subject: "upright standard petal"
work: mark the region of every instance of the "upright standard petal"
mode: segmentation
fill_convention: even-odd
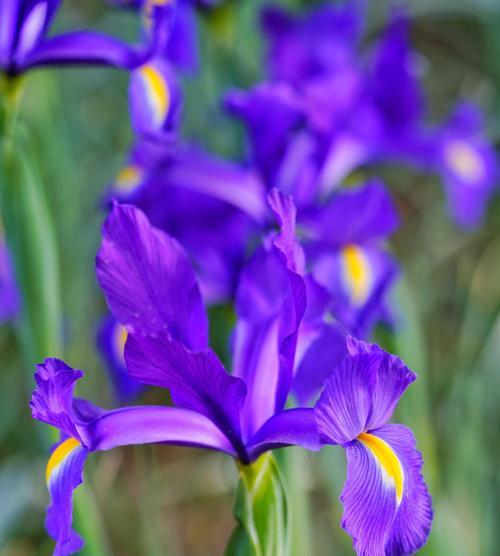
[[[241,275],[236,301],[238,317],[234,341],[234,374],[244,379],[249,391],[243,417],[244,436],[251,436],[259,426],[278,411],[283,409],[292,384],[294,362],[298,331],[306,306],[306,288],[304,280],[298,272],[303,266],[302,252],[293,235],[295,209],[291,199],[275,191],[270,198],[271,205],[281,227],[279,234],[274,236],[272,245],[256,252]]]
[[[113,314],[124,326],[138,334],[154,334],[167,330],[172,336],[193,349],[203,349],[207,347],[208,327],[207,318],[193,270],[184,252],[176,241],[161,231],[152,227],[142,212],[134,207],[115,205],[103,227],[103,240],[96,258],[96,274]]]

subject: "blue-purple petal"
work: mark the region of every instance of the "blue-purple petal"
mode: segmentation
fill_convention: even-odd
[[[199,412],[213,421],[237,446],[240,442],[240,412],[246,396],[245,383],[240,379],[229,375],[213,351],[209,349],[195,352],[189,350],[181,343],[170,338],[166,333],[152,337],[130,336],[126,345],[125,356],[130,375],[140,382],[169,389],[176,405]]]
[[[328,443],[345,445],[358,437],[361,433],[384,425],[390,418],[398,401],[406,389],[416,378],[415,374],[403,363],[401,359],[382,350],[359,341],[357,345],[351,342],[349,348],[351,352],[332,372],[326,382],[325,387],[315,407],[318,428],[323,440]]]
[[[83,481],[83,468],[88,454],[88,450],[70,439],[63,439],[54,449],[47,470],[47,484],[51,498],[51,502],[47,509],[45,526],[49,534],[56,542],[53,556],[67,556],[79,551],[84,546],[84,541],[73,528],[73,492]],[[58,457],[57,450],[64,456]],[[51,466],[51,461],[56,464]],[[65,450],[65,446],[70,447]]]
[[[20,64],[23,68],[45,65],[72,64],[110,65],[122,69],[133,69],[142,63],[145,58],[144,52],[129,46],[116,39],[99,33],[83,31],[70,32],[42,40],[35,49],[24,56]]]
[[[278,448],[294,445],[300,446],[308,450],[317,451],[322,447],[317,429],[313,410],[305,408],[297,408],[295,409],[289,409],[279,413],[272,417],[262,425],[249,441],[248,450],[251,459],[257,459],[259,455],[267,451]]]
[[[109,307],[118,321],[137,334],[153,334],[167,330],[174,337],[194,349],[204,349],[207,345],[208,327],[207,318],[193,269],[179,244],[165,233],[152,227],[143,213],[134,207],[115,205],[104,225],[102,244],[96,258],[96,272],[98,280],[106,296]]]
[[[157,406],[135,406],[122,408],[112,411],[108,411],[88,424],[86,433],[91,442],[90,447],[92,451],[99,450],[107,450],[120,446],[156,443],[181,445],[222,451],[234,456],[235,451],[228,439],[212,421],[198,412],[180,408]]]

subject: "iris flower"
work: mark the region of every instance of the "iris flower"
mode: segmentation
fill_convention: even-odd
[[[162,56],[170,62],[178,69],[184,71],[192,71],[197,68],[199,60],[196,23],[196,9],[208,9],[213,7],[219,2],[211,0],[177,0],[175,17],[172,22],[169,41],[164,44]],[[151,26],[151,12],[154,6],[160,6],[175,3],[172,1],[166,2],[162,0],[111,0],[118,6],[138,11],[142,16],[144,32],[148,34]]]
[[[250,130],[250,151],[252,156],[262,158],[262,149],[268,149],[268,141],[260,142],[262,135],[273,138],[273,150],[266,153],[275,176],[287,175],[288,153],[290,142],[286,135],[296,136],[298,125],[320,145],[311,150],[317,169],[314,187],[325,193],[340,185],[345,178],[361,166],[386,161],[407,164],[436,172],[442,179],[453,217],[459,225],[466,227],[478,226],[488,202],[497,187],[498,165],[493,147],[481,131],[481,118],[478,108],[459,105],[451,121],[441,126],[429,125],[426,121],[425,96],[421,82],[417,54],[410,46],[408,16],[401,10],[393,10],[387,28],[368,54],[361,51],[360,42],[364,16],[361,3],[351,2],[341,6],[325,6],[302,16],[293,16],[278,8],[266,9],[263,15],[263,28],[269,39],[269,82],[247,93],[239,93],[238,102],[246,105],[245,113],[240,113]],[[276,103],[280,97],[281,111],[294,106],[295,120],[275,121],[263,107],[261,98],[264,87],[273,99],[275,115],[279,113]],[[259,110],[270,117],[258,118]],[[229,102],[230,109],[234,102],[231,96]]]
[[[132,123],[138,134],[167,133],[175,126],[179,113],[179,96],[178,87],[168,62],[163,56],[164,46],[170,42],[170,32],[175,2],[149,2],[150,31],[142,44],[134,47],[110,36],[90,31],[76,31],[48,37],[48,29],[60,5],[60,0],[5,0],[0,3],[0,66],[7,75],[14,76],[36,66],[72,65],[84,64],[113,66],[131,72],[130,97]]]
[[[354,520],[346,518],[345,528],[355,537],[358,554],[384,554],[383,549],[369,553],[357,525],[368,519],[369,546],[392,547],[388,555],[400,556],[424,543],[430,526],[430,501],[420,473],[421,460],[409,435],[390,436],[383,427],[405,387],[415,377],[400,360],[364,343],[350,340],[348,358],[339,366],[331,365],[329,382],[315,409],[311,407],[286,408],[294,377],[299,326],[313,323],[322,304],[321,298],[309,295],[314,291],[310,277],[303,274],[303,254],[294,236],[294,209],[291,199],[273,190],[269,200],[281,230],[269,236],[244,269],[237,293],[237,321],[234,333],[232,374],[228,373],[208,343],[207,317],[193,269],[177,241],[150,225],[144,215],[135,207],[115,205],[103,228],[103,241],[96,260],[97,276],[114,316],[128,329],[125,358],[129,374],[142,383],[169,389],[174,406],[135,406],[106,411],[73,396],[74,385],[84,374],[53,358],[39,365],[35,376],[37,384],[31,403],[33,417],[60,429],[61,439],[52,452],[45,475],[51,498],[45,525],[56,542],[55,555],[64,556],[78,550],[84,542],[72,528],[72,491],[81,483],[84,464],[89,453],[130,444],[159,443],[195,446],[227,453],[244,465],[254,462],[263,452],[292,444],[317,451],[323,442],[344,444],[349,455],[359,452],[365,459],[349,464],[346,488],[356,496],[344,499],[346,516],[356,514]],[[380,438],[379,451],[368,448],[371,438]],[[369,489],[365,490],[360,475],[368,470]],[[407,512],[410,501],[423,511]],[[386,460],[394,466],[386,471]]]
[[[112,37],[91,31],[76,31],[48,37],[48,31],[60,5],[61,0],[3,0],[0,4],[0,66],[7,74],[14,75],[36,66],[67,64],[100,64],[114,66],[125,69],[137,67],[148,55],[140,49],[136,49]]]

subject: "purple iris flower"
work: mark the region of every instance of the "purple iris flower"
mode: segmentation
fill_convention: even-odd
[[[436,140],[431,143],[434,149],[435,167],[442,177],[448,199],[449,209],[456,221],[466,228],[476,227],[481,221],[488,203],[498,186],[499,170],[495,151],[484,135],[482,114],[477,107],[465,103],[458,106],[451,118],[439,129]]]
[[[433,515],[431,499],[421,473],[422,457],[416,448],[415,438],[409,428],[396,424],[387,424],[401,395],[416,377],[398,357],[386,353],[377,346],[349,338],[348,343],[349,354],[328,378],[322,395],[315,407],[315,416],[322,442],[341,445],[346,450],[347,466],[347,477],[341,497],[344,508],[342,526],[353,538],[355,550],[359,556],[403,556],[413,554],[422,546],[429,533]]]
[[[410,44],[408,16],[401,10],[393,10],[386,30],[367,56],[360,48],[363,13],[360,3],[349,3],[342,7],[324,6],[303,17],[292,16],[277,8],[264,10],[263,27],[269,39],[269,72],[271,81],[246,94],[230,95],[229,106],[249,127],[251,157],[261,164],[264,157],[269,163],[261,168],[265,179],[292,175],[297,188],[304,190],[304,173],[313,174],[313,184],[309,183],[309,190],[320,191],[324,196],[339,186],[345,178],[361,166],[381,162],[403,163],[436,172],[442,179],[448,197],[452,215],[459,225],[470,228],[481,221],[487,203],[497,186],[497,163],[493,148],[481,131],[480,117],[470,108],[458,107],[456,118],[442,126],[429,126],[425,121],[425,96],[420,79],[418,59]],[[287,129],[262,106],[262,92],[264,88],[274,104],[268,102],[274,109],[278,98],[283,109],[285,96],[292,97],[296,120]],[[299,151],[303,157],[299,175],[290,174],[287,153]],[[273,138],[272,148],[262,139],[265,135]]]
[[[219,303],[234,298],[238,275],[247,258],[248,251],[253,237],[260,238],[261,226],[269,218],[265,190],[253,172],[238,165],[209,155],[196,147],[182,144],[173,139],[170,143],[154,141],[140,141],[132,151],[126,164],[110,187],[110,195],[123,202],[132,203],[144,211],[153,225],[174,236],[196,261],[203,297],[208,303]]]
[[[192,71],[197,69],[199,58],[196,23],[196,9],[206,9],[214,7],[219,2],[208,0],[177,0],[175,14],[169,31],[169,40],[164,43],[161,55],[177,68],[184,71]],[[151,12],[155,6],[161,7],[175,2],[166,2],[162,0],[111,0],[118,6],[135,10],[141,13],[146,34],[151,30]]]
[[[328,385],[315,408],[285,409],[294,380],[299,333],[301,325],[314,325],[325,299],[304,272],[304,255],[294,236],[295,212],[291,199],[274,190],[268,199],[281,231],[271,234],[250,260],[242,274],[235,303],[238,317],[234,333],[232,374],[228,374],[208,343],[208,322],[192,266],[177,241],[151,226],[137,207],[115,205],[103,228],[103,241],[96,260],[97,276],[113,314],[129,331],[124,355],[129,374],[140,382],[169,389],[175,407],[137,406],[108,411],[73,397],[74,385],[84,374],[53,358],[39,365],[35,376],[37,384],[31,403],[34,418],[57,427],[62,435],[48,462],[46,477],[51,499],[46,524],[48,532],[56,541],[56,556],[64,556],[80,549],[83,541],[72,528],[72,491],[81,483],[83,465],[89,453],[125,445],[157,442],[200,447],[225,452],[247,465],[266,451],[294,444],[316,451],[322,442],[343,444],[348,454],[348,475],[344,497],[346,530],[356,539],[357,554],[371,554],[365,547],[374,547],[393,556],[406,554],[424,544],[431,522],[430,500],[420,472],[422,462],[409,431],[386,424],[400,395],[415,376],[396,358],[371,345],[349,339],[347,358],[337,366],[330,363]],[[358,523],[369,523],[361,532]]]
[[[99,33],[87,31],[75,31],[51,37],[47,36],[48,29],[60,5],[60,0],[3,0],[0,4],[0,66],[6,73],[16,74],[35,66],[66,64],[97,64],[110,65],[125,69],[137,67],[149,54],[143,50],[134,48],[116,39]]]

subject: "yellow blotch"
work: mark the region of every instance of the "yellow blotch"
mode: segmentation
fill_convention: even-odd
[[[390,446],[382,439],[374,435],[367,433],[362,433],[356,438],[367,448],[368,448],[386,474],[394,483],[396,494],[397,503],[400,504],[402,499],[404,482],[404,472],[400,460]]]
[[[59,445],[53,452],[50,457],[47,464],[46,469],[46,479],[47,485],[56,467],[60,465],[70,454],[74,450],[81,445],[79,441],[74,438],[70,437]]]
[[[136,166],[132,165],[128,165],[123,168],[118,174],[115,180],[114,187],[121,191],[131,191],[141,182],[142,178],[142,173],[141,169]]]
[[[366,301],[369,294],[371,279],[370,265],[366,256],[362,249],[355,245],[348,245],[342,251],[342,259],[344,276],[351,294],[352,301],[356,304],[359,305]]]
[[[150,64],[144,64],[139,70],[141,76],[145,84],[148,94],[148,96],[153,106],[156,124],[159,125],[163,122],[167,115],[170,103],[170,94],[167,83],[157,68]]]
[[[445,150],[445,158],[447,163],[455,173],[459,175],[465,182],[473,183],[482,180],[484,173],[484,167],[481,157],[475,149],[465,141],[461,140],[453,140],[446,145]]]
[[[117,324],[114,331],[114,346],[117,356],[124,362],[124,351],[125,345],[128,335],[126,328],[120,324]]]

